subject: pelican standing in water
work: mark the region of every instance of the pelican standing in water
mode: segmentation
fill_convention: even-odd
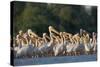
[[[63,54],[64,48],[64,43],[63,39],[62,32],[60,32],[60,37],[62,38],[56,37],[57,44],[56,42],[56,45],[54,47],[54,55],[56,56],[60,54]]]
[[[28,41],[22,30],[20,30],[18,35],[16,37],[15,41],[17,45],[18,46],[14,47],[14,51],[17,55],[17,53],[23,46],[27,46],[28,45]],[[15,54],[15,56],[16,56],[16,55]]]
[[[72,38],[71,36],[69,40],[66,40],[66,51],[67,55],[72,55],[72,52],[74,47],[74,43]]]
[[[54,56],[56,56],[63,51],[63,39],[62,34],[61,34],[57,31],[51,26],[49,26],[49,30],[50,34],[52,33],[54,37],[56,42],[55,43],[53,50],[54,50]],[[56,36],[54,34],[55,32]],[[58,36],[57,37],[57,35],[58,35]]]
[[[74,37],[72,37],[74,42],[74,46],[73,49],[74,55],[79,55],[80,54],[79,50],[80,42],[80,38],[79,33],[76,34],[72,36]]]
[[[83,33],[83,44],[85,49],[85,53],[88,55],[90,52],[90,38],[88,33],[84,30]]]
[[[97,46],[96,33],[94,31],[92,34],[92,37],[90,41],[90,46],[94,54],[96,51]]]
[[[93,32],[93,42],[94,46],[93,51],[96,52],[97,45],[97,41],[96,36],[97,36],[95,32]]]

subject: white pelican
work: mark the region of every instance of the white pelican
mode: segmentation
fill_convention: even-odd
[[[54,33],[58,35],[59,35],[59,32],[56,30],[51,26],[49,26],[49,33],[53,32]]]
[[[92,34],[92,38],[90,40],[90,47],[94,53],[96,51],[97,43],[96,37],[96,33],[94,31]]]
[[[73,51],[74,45],[72,38],[69,38],[71,39],[67,41],[66,39],[66,51],[67,55],[71,55],[72,51]]]
[[[88,33],[84,32],[83,35],[83,44],[85,49],[85,53],[88,54],[89,54],[91,48],[90,47],[90,38]]]
[[[96,51],[97,45],[97,41],[96,36],[97,36],[95,32],[93,32],[93,42],[94,46],[93,51]]]
[[[45,34],[47,33],[43,33],[43,40],[38,42],[40,43],[38,44],[41,44],[38,48],[42,55],[46,55],[44,54],[48,55],[48,52],[49,54],[52,50],[52,46],[53,42],[52,38],[50,41],[47,41],[46,37],[49,37]]]
[[[56,56],[60,53],[62,53],[64,49],[63,50],[64,46],[62,33],[61,31],[60,36],[62,38],[56,37],[56,45],[54,47],[54,56]]]
[[[79,45],[80,47],[80,37],[78,33],[74,35],[73,34],[73,38],[72,36],[74,42],[73,45],[74,43],[73,51],[75,55],[80,54],[80,52],[78,52],[80,49]]]

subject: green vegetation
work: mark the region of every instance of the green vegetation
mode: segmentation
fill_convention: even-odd
[[[24,2],[20,2],[16,1],[12,3],[14,4],[13,7],[13,30],[14,28],[13,33],[14,33],[13,36],[15,36],[18,32],[19,30],[23,30],[25,33],[27,30],[28,29],[33,29],[31,30],[37,33],[40,37],[43,32],[48,32],[48,26],[51,25],[55,27],[58,31],[64,31],[74,33],[79,32],[80,28],[84,29],[91,33],[92,31],[97,32],[97,7],[95,6],[91,6],[91,9],[89,14],[84,7],[85,6],[76,5],[72,5],[54,4],[38,3]]]

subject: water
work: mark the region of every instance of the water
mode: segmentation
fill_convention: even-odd
[[[87,55],[73,56],[62,56],[58,57],[60,56],[54,57],[50,57],[36,58],[28,58],[24,59],[26,58],[22,59],[14,59],[14,64],[15,66],[26,65],[34,65],[47,64],[61,63],[66,63],[79,62],[92,61],[96,61],[97,59],[97,55],[95,54],[91,55]]]

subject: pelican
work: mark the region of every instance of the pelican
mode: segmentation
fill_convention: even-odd
[[[66,51],[67,55],[71,55],[72,51],[73,51],[74,45],[72,38],[69,39],[71,40],[67,40],[65,41],[66,43]]]
[[[72,50],[74,46],[72,38],[72,34],[66,32],[62,32],[63,42],[63,47],[64,45],[63,49],[64,53],[68,55],[71,55],[72,51]],[[61,33],[60,32],[60,34],[61,34]]]
[[[93,51],[96,51],[97,43],[96,37],[96,33],[94,31],[93,34],[93,42],[94,46]]]
[[[22,37],[22,45],[24,46],[28,46],[28,42],[27,35],[25,32]]]
[[[16,40],[18,41],[22,48],[22,46],[27,46],[28,45],[28,41],[27,34],[22,32],[20,29],[18,36],[17,34]]]
[[[60,32],[60,37],[62,38],[56,37],[56,45],[54,47],[54,56],[56,56],[60,53],[62,53],[64,49],[63,50],[64,46],[63,39],[62,32]]]
[[[58,35],[59,35],[59,32],[56,30],[51,26],[49,26],[49,32],[51,33],[52,32]]]
[[[48,34],[44,33],[43,32],[43,37],[42,38],[44,39],[45,43],[49,42],[50,41],[50,37],[46,35]],[[48,42],[48,40],[49,40],[49,41]]]
[[[39,36],[34,32],[30,29],[29,28],[27,32],[29,36],[38,38]]]
[[[92,34],[92,38],[90,40],[90,47],[94,53],[96,50],[97,44],[96,37],[96,33],[94,31]]]
[[[76,56],[77,54],[78,53],[79,55],[79,52],[76,51],[79,51],[80,47],[79,49],[80,43],[80,37],[78,33],[74,35],[73,35],[72,39],[73,37],[73,45],[74,43],[73,51]]]
[[[23,46],[22,44],[23,32],[21,29],[18,34],[17,36],[16,34],[16,45],[17,43],[20,48]]]
[[[49,52],[50,53],[51,53],[53,49],[52,50],[53,46],[52,48],[53,40],[51,35],[51,41],[50,39],[50,41],[47,41],[47,37],[50,38],[50,37],[46,36],[48,35],[45,33],[43,33],[43,40],[41,44],[41,41],[39,41],[41,45],[39,48],[40,51],[42,51],[41,54],[44,55],[46,54],[47,56]]]
[[[33,46],[37,47],[39,45],[37,44],[36,43],[36,39],[39,39],[40,37],[30,29],[29,30],[28,28],[27,33],[29,37],[29,42],[31,39]]]
[[[88,54],[89,54],[90,50],[90,38],[88,33],[84,32],[83,35],[83,44],[85,49],[85,53]]]

